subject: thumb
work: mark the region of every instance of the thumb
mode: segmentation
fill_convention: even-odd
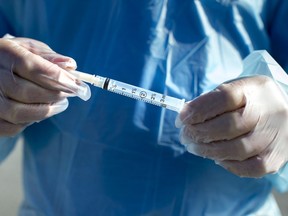
[[[185,104],[185,105],[179,115],[178,122],[180,121],[184,124],[195,124],[204,122],[224,113],[233,111],[245,106],[246,102],[246,98],[243,89],[246,82],[244,78],[240,80],[235,80],[231,82],[219,85],[216,89],[212,91],[202,95],[195,99]]]

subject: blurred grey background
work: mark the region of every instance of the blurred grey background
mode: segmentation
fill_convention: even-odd
[[[18,208],[21,202],[23,196],[22,189],[21,169],[22,155],[22,151],[23,145],[20,140],[14,150],[4,162],[0,166],[0,216],[16,216],[18,212]],[[282,194],[275,192],[275,196],[282,212],[283,216],[288,216],[288,193]]]

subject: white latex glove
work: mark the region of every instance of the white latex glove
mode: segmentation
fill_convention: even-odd
[[[188,151],[196,155],[209,158],[233,173],[240,176],[251,177],[260,177],[268,173],[272,173],[277,171],[287,162],[288,156],[288,111],[287,96],[280,89],[273,79],[266,76],[254,76],[231,81],[223,84],[214,90],[195,99],[187,103],[184,107],[176,121],[176,126],[181,127],[180,142],[186,146]]]
[[[72,75],[65,70],[76,69],[76,64],[74,60],[68,57],[56,53],[45,44],[35,40],[24,38],[2,38],[0,41],[0,102],[0,136],[11,136],[20,132],[26,127],[31,124],[52,116],[65,110],[68,106],[68,102],[67,97],[78,96],[87,101],[91,94],[88,86],[78,80]]]

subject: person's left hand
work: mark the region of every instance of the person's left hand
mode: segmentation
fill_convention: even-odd
[[[218,86],[215,90],[200,96],[186,104],[176,119],[176,126],[181,127],[180,140],[182,144],[186,145],[187,149],[190,153],[211,159],[226,169],[237,175],[245,177],[261,177],[266,174],[276,172],[288,161],[288,103],[287,96],[281,91],[279,87],[271,78],[264,76],[254,76],[231,81]]]

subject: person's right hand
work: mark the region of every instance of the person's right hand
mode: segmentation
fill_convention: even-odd
[[[73,59],[56,53],[45,44],[38,41],[26,38],[2,38],[0,41],[0,136],[12,136],[17,134],[31,124],[42,120],[64,111],[68,106],[68,102],[67,97],[74,96],[78,96],[84,100],[88,100],[91,94],[88,86],[78,80],[66,70],[75,69],[77,65]]]
[[[180,141],[186,148],[189,153],[213,160],[219,165],[231,172],[242,177],[259,178],[271,173],[276,173],[288,162],[288,138],[287,134],[288,128],[288,99],[287,95],[274,79],[264,75],[241,77],[240,78],[225,82],[212,91],[203,94],[191,101],[187,102],[179,114],[175,122],[177,127],[181,128]]]

